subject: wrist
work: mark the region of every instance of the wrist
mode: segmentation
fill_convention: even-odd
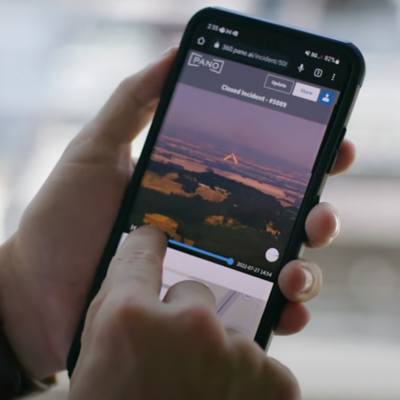
[[[35,393],[45,391],[56,382],[55,375],[41,382],[29,375],[19,363],[0,327],[0,398],[3,400],[11,400]]]
[[[42,382],[35,379],[30,375],[20,363],[12,348],[6,335],[3,328],[4,305],[8,303],[5,299],[6,290],[3,290],[7,282],[6,278],[11,268],[10,243],[0,246],[0,395],[1,399],[6,400],[15,399],[26,395],[45,390],[52,384],[55,383],[55,376],[49,378]]]
[[[47,338],[41,322],[42,318],[42,313],[37,312],[35,303],[31,297],[31,287],[36,284],[33,279],[29,275],[28,271],[22,271],[17,268],[15,245],[16,236],[15,236],[0,247],[0,329],[4,338],[15,357],[19,365],[33,377],[40,380],[52,375],[60,370],[59,365],[53,360],[50,342]]]

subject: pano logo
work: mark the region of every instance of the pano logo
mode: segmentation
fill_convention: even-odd
[[[200,66],[208,68],[211,71],[215,73],[220,74],[222,71],[224,65],[224,61],[223,60],[213,59],[208,59],[210,60],[205,59],[202,55],[196,53],[192,53],[189,60],[188,65],[194,67],[200,67]]]

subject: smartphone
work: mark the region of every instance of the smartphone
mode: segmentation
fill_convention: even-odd
[[[319,201],[324,185],[337,157],[356,98],[364,80],[365,66],[361,53],[353,44],[340,41],[217,8],[206,8],[197,13],[187,25],[180,47],[165,87],[142,153],[99,267],[86,307],[98,292],[112,257],[129,232],[144,224],[155,225],[168,236],[168,247],[164,264],[161,299],[171,285],[184,280],[197,280],[207,285],[213,292],[217,301],[216,310],[225,326],[236,329],[254,340],[263,348],[267,348],[285,301],[276,282],[281,268],[290,261],[299,257],[306,241],[305,222],[308,213]],[[68,358],[68,371],[72,373],[79,354],[84,315],[78,329]]]

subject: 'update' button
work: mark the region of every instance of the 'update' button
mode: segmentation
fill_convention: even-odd
[[[288,94],[290,94],[292,91],[294,85],[294,81],[282,78],[278,76],[273,75],[269,74],[271,75],[268,75],[264,84],[264,88],[270,89]]]
[[[316,102],[318,101],[321,90],[319,88],[307,85],[300,83],[296,83],[295,87],[292,94],[297,97],[303,98],[311,101]]]

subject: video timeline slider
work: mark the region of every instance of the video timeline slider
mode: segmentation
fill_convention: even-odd
[[[177,241],[169,239],[171,240],[167,241],[172,244],[192,251],[201,254],[208,256],[227,263],[231,267],[234,263],[234,259],[230,258],[226,258],[206,251],[193,247]]]

